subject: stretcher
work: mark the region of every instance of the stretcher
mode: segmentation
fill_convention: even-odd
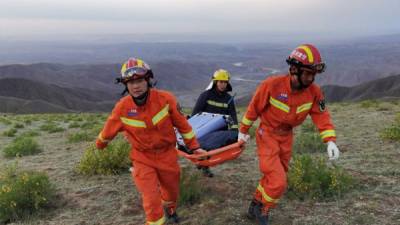
[[[212,167],[218,165],[227,161],[235,159],[240,156],[245,147],[244,142],[237,142],[215,149],[210,150],[206,153],[202,154],[190,154],[185,146],[182,138],[177,131],[178,148],[177,149],[178,155],[186,158],[196,165],[201,166]],[[207,113],[200,113],[195,115],[188,120],[197,138],[200,138],[209,133],[220,130],[227,129],[228,125],[231,121],[229,116],[217,114]]]

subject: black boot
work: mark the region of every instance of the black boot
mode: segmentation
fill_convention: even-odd
[[[253,199],[250,204],[247,215],[248,218],[253,220],[256,219],[260,225],[268,225],[268,212],[265,212],[263,209],[263,204],[254,199]]]
[[[167,221],[168,224],[174,224],[179,223],[180,220],[175,210],[170,209],[166,207],[165,206],[164,211]]]
[[[214,176],[214,175],[210,169],[208,168],[210,167],[203,167],[202,170],[204,176],[209,177],[210,177],[210,178]]]
[[[214,176],[214,175],[210,169],[208,168],[210,167],[204,166],[196,166],[198,167],[196,168],[200,170],[201,168],[203,176],[207,177],[211,177],[210,178]]]
[[[256,219],[255,211],[255,207],[259,204],[262,204],[260,203],[254,199],[253,199],[250,204],[248,210],[247,215],[246,215],[248,219],[252,220]]]

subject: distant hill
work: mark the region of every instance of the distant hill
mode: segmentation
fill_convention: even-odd
[[[400,98],[400,75],[395,75],[367,82],[351,87],[345,87],[341,86],[331,85],[322,86],[325,96],[328,102],[351,101],[358,101],[370,99],[398,98]],[[250,101],[252,97],[253,93],[245,95],[236,98],[235,101],[237,105],[242,106],[247,106]]]
[[[323,86],[324,93],[328,101],[334,102],[341,101],[357,101],[369,99],[394,98],[400,98],[400,75],[395,75],[367,82],[351,87],[344,87],[331,85]]]
[[[66,88],[51,84],[47,84],[22,78],[5,78],[0,80],[0,112],[27,113],[56,112],[87,111],[110,111],[115,102],[115,100],[109,94],[105,92],[74,88]]]

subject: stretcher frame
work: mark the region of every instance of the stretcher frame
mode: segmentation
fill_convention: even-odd
[[[201,154],[190,154],[182,150],[177,149],[178,155],[182,157],[184,157],[189,160],[193,163],[199,166],[213,167],[223,163],[227,161],[235,159],[239,157],[244,150],[245,148],[245,143],[242,141],[240,141],[223,147],[208,151],[207,153]]]

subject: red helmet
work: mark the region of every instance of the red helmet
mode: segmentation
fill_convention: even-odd
[[[310,69],[315,70],[316,73],[321,73],[325,71],[326,66],[324,62],[322,62],[321,56],[317,48],[314,46],[310,44],[303,44],[294,49],[289,56],[286,61],[289,65],[293,65],[301,67],[305,67]]]
[[[142,60],[138,58],[130,58],[122,65],[121,72],[121,80],[124,84],[125,83],[131,80],[134,80],[143,78],[147,79],[148,78],[152,78],[153,76],[152,72],[148,64],[147,64]]]

